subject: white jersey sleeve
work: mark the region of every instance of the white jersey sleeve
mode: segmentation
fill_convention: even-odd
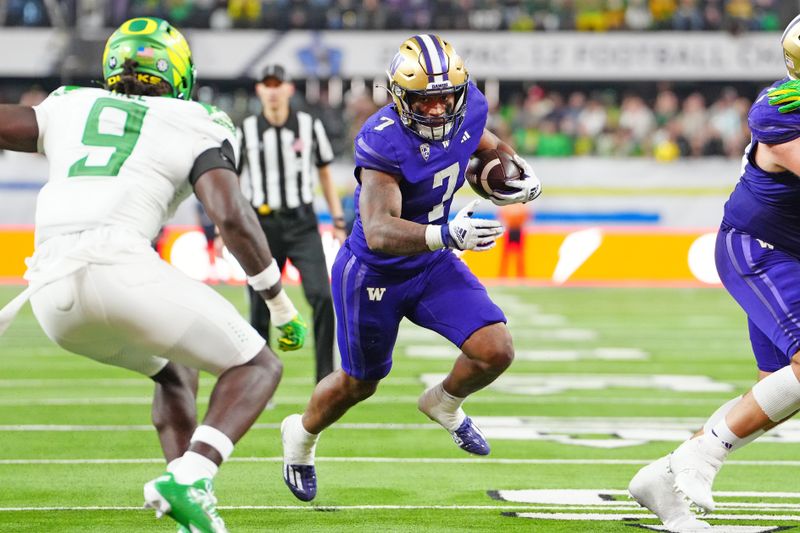
[[[211,106],[164,97],[126,97],[102,89],[62,88],[52,94],[35,110],[40,131],[39,150],[47,155],[50,165],[49,179],[38,197],[36,219],[37,243],[52,236],[105,226],[120,226],[133,230],[151,240],[181,202],[191,193],[190,177],[199,157],[208,150],[234,144],[235,131],[228,116]]]
[[[58,105],[60,98],[70,91],[78,88],[73,86],[63,86],[49,94],[46,99],[39,104],[33,107],[36,117],[39,133],[37,144],[37,151],[44,154],[43,141],[49,124],[50,116]]]

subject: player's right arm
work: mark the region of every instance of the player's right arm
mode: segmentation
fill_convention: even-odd
[[[39,132],[35,111],[31,107],[15,105],[0,105],[0,149],[24,152],[36,152]]]
[[[363,169],[360,174],[361,182],[361,191],[359,201],[359,211],[367,244],[371,250],[392,255],[412,255],[447,247],[462,250],[484,251],[494,247],[496,238],[505,230],[499,222],[492,220],[471,218],[478,200],[471,202],[460,211],[451,222],[442,225],[432,224],[421,224],[401,218],[402,196],[398,179],[392,175],[373,169]]]
[[[402,196],[398,179],[394,176],[374,169],[364,169],[361,173],[361,191],[359,201],[359,210],[367,244],[372,251],[395,255],[411,255],[429,251],[425,241],[425,230],[426,226],[401,218]]]

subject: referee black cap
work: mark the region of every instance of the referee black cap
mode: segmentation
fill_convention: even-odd
[[[279,64],[269,64],[263,69],[261,77],[261,81],[263,82],[269,79],[275,79],[282,83],[282,82],[287,81],[285,68]]]

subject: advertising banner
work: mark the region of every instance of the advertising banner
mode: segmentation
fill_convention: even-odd
[[[716,273],[713,253],[716,230],[603,227],[545,227],[527,226],[518,246],[508,243],[505,237],[500,239],[497,247],[487,252],[464,252],[462,257],[476,275],[483,280],[501,280],[508,283],[530,283],[543,285],[674,286],[716,286],[720,283]],[[204,281],[242,283],[246,276],[227,249],[220,258],[212,255],[201,231],[194,226],[172,226],[165,229],[158,247],[162,257],[193,278]],[[33,253],[33,228],[5,227],[0,232],[0,247],[5,251],[0,257],[0,282],[20,283],[25,270],[24,258]],[[322,235],[329,271],[338,248],[328,227],[322,226]],[[299,280],[297,272],[290,264],[285,273],[285,279],[290,282]]]

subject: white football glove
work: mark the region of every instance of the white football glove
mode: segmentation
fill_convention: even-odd
[[[523,175],[521,179],[507,181],[506,184],[519,190],[513,192],[505,193],[497,192],[493,192],[489,198],[495,205],[502,206],[517,203],[526,203],[535,199],[541,194],[541,183],[531,167],[526,160],[515,154],[513,160],[521,170]]]
[[[461,209],[450,223],[442,226],[442,240],[446,247],[462,250],[486,251],[494,247],[497,239],[506,230],[498,220],[476,219],[471,218],[477,204],[481,201],[477,199],[472,201]]]

